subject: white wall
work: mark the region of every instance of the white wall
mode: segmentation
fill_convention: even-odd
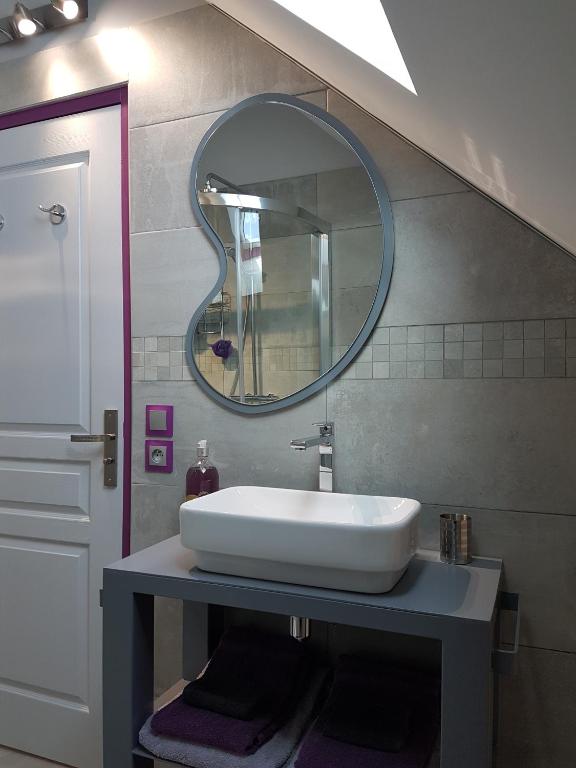
[[[174,13],[204,4],[204,0],[89,0],[89,16],[86,22],[73,25],[68,29],[54,33],[46,33],[35,38],[17,43],[0,46],[0,63],[24,56],[52,47],[95,35],[100,32],[129,26],[158,17]],[[0,18],[10,15],[14,7],[14,0],[0,0]],[[49,0],[26,0],[26,4],[31,9],[47,3]]]
[[[428,0],[418,3],[381,0],[417,90],[416,96],[270,0],[208,0],[274,44],[383,121],[576,254],[576,229],[573,210],[576,197],[576,104],[573,81],[576,64],[576,46],[572,43],[576,24],[575,0],[505,0]],[[356,13],[359,5],[350,2],[350,13]]]

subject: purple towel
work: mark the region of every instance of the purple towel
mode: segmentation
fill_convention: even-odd
[[[251,720],[242,720],[190,705],[180,696],[154,715],[151,722],[151,728],[154,734],[174,738],[217,749],[241,756],[253,754],[275,734],[293,714],[298,705],[313,672],[311,663],[306,662],[302,664],[295,678],[293,691],[280,708],[260,715]]]
[[[202,746],[189,742],[153,734],[150,727],[151,717],[140,730],[139,740],[141,744],[152,753],[164,760],[176,762],[196,768],[282,768],[297,746],[315,713],[318,700],[327,678],[328,670],[324,668],[311,672],[311,677],[293,715],[272,738],[252,755],[239,756],[209,747]]]
[[[392,702],[397,699],[403,707],[408,705],[411,711],[410,730],[403,742],[402,750],[394,752],[346,743],[345,733],[337,734],[334,730],[336,723],[330,721],[332,708],[329,700],[312,729],[304,740],[295,764],[296,768],[397,768],[425,768],[435,747],[439,724],[439,682],[428,674],[413,670],[397,669],[377,663],[351,657],[342,657],[338,665],[335,680],[335,689],[344,684],[347,690],[357,696],[358,704],[379,695],[381,700]],[[353,723],[349,730],[354,736],[365,740],[370,734],[363,733],[361,723]],[[350,717],[354,718],[354,701],[350,701]],[[374,734],[374,743],[378,742],[378,734]],[[326,732],[331,732],[333,737],[326,736]],[[356,711],[363,711],[360,705]]]
[[[238,755],[248,755],[253,753],[274,735],[282,724],[263,715],[250,721],[239,720],[207,710],[203,710],[189,705],[180,696],[155,714],[151,722],[152,731],[157,735],[165,736],[211,747]]]

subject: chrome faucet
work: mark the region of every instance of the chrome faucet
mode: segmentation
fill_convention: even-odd
[[[319,478],[319,490],[325,492],[333,492],[333,459],[334,437],[334,422],[322,422],[313,424],[320,428],[318,435],[310,437],[291,440],[290,446],[295,450],[300,451],[304,451],[311,447],[318,445],[320,455]]]

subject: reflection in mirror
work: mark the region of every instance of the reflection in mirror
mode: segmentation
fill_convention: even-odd
[[[383,267],[384,237],[379,200],[371,178],[355,150],[335,129],[318,116],[291,104],[264,102],[242,108],[214,130],[196,163],[195,189],[200,209],[221,243],[226,257],[225,277],[218,292],[204,308],[193,330],[192,351],[197,374],[228,401],[255,408],[282,400],[306,388],[331,369],[346,353],[366,323],[377,293]]]

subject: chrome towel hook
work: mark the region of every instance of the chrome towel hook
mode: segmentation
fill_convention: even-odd
[[[49,214],[51,223],[54,225],[58,225],[63,223],[66,218],[67,212],[65,207],[60,204],[53,204],[50,208],[39,204],[39,210],[45,213]]]
[[[2,231],[5,225],[5,221],[4,216],[3,217],[0,213],[0,231]]]

